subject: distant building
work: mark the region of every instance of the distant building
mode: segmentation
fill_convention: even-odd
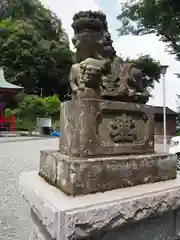
[[[4,75],[3,69],[0,66],[0,131],[3,131],[4,129],[4,124],[8,123],[10,120],[11,124],[13,120],[14,123],[14,118],[12,118],[12,120],[5,119],[4,116],[4,109],[6,104],[11,100],[19,93],[23,90],[23,87],[12,84],[6,81]]]
[[[12,84],[6,81],[4,75],[3,69],[0,66],[0,102],[1,106],[5,106],[6,103],[12,99],[20,92],[24,89],[23,87]]]
[[[154,131],[155,139],[162,140],[163,138],[164,131],[163,128],[163,107],[157,106],[154,107],[155,117],[155,126]],[[178,115],[178,113],[174,111],[167,107],[166,108],[166,119],[167,123],[166,125],[167,135],[167,139],[169,139],[174,136],[176,135],[176,119]]]

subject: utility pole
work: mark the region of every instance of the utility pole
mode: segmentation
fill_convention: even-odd
[[[163,103],[163,132],[164,132],[163,136],[164,152],[167,152],[167,128],[166,124],[167,126],[166,121],[166,74],[168,66],[167,65],[163,65],[162,67],[161,65],[160,71],[161,69],[162,81],[162,87]]]

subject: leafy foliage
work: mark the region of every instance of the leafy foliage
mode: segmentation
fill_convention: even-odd
[[[3,18],[0,22],[0,48],[1,54],[0,65],[4,67],[6,77],[10,82],[21,85],[25,87],[25,93],[30,94],[36,94],[40,95],[42,88],[43,90],[43,96],[58,94],[62,100],[68,86],[68,76],[71,64],[72,64],[72,54],[69,48],[69,43],[67,34],[63,31],[60,19],[48,9],[44,8],[38,0],[7,0],[8,4],[4,13]]]
[[[15,124],[16,128],[22,129],[25,128],[29,128],[29,133],[31,134],[33,129],[35,128],[36,122],[36,118],[39,117],[43,118],[44,117],[51,117],[57,119],[58,116],[59,118],[60,110],[60,101],[57,95],[50,96],[42,98],[37,95],[25,95],[23,99],[19,102],[18,108],[13,110],[13,112],[15,116]],[[8,115],[11,110],[10,109],[6,109],[6,111]]]
[[[160,71],[160,62],[155,60],[148,55],[140,55],[139,57],[133,60],[130,60],[137,68],[142,70],[144,78],[143,79],[143,88],[146,89],[150,90],[154,88],[154,84],[155,82],[159,82],[161,76]]]
[[[35,121],[36,117],[48,117],[52,116],[57,113],[59,113],[60,105],[60,101],[57,95],[55,95],[47,97],[42,98],[37,95],[25,95],[24,99],[18,103],[20,104],[16,110],[14,110],[16,116],[17,115],[23,119],[28,118],[26,119],[31,119],[32,122]]]
[[[125,35],[130,34],[137,35],[141,35],[153,33],[160,37],[161,41],[165,42],[167,44],[168,50],[171,54],[175,54],[177,60],[180,60],[180,2],[173,0],[157,0],[159,1],[151,0],[128,0],[122,4],[122,9],[121,14],[117,17],[120,21],[121,25],[118,30],[120,35]]]
[[[7,117],[7,118],[12,116],[13,112],[10,108],[6,108],[4,112],[4,116]]]

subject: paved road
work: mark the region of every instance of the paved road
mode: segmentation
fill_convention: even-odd
[[[29,235],[29,228],[30,224],[27,217],[28,213],[28,208],[22,199],[19,193],[18,188],[18,179],[20,172],[26,171],[33,170],[38,168],[39,160],[39,153],[41,149],[57,149],[58,145],[58,139],[45,139],[41,140],[36,140],[20,142],[0,143],[0,240],[27,240]]]
[[[26,240],[28,239],[30,223],[28,219],[28,206],[24,202],[21,197],[18,190],[18,179],[20,172],[22,172],[37,169],[39,164],[39,153],[41,149],[58,149],[58,139],[42,139],[40,140],[24,141],[14,142],[12,141],[8,143],[0,142],[0,240]],[[162,151],[163,149],[162,145],[160,144],[156,146],[157,151]]]

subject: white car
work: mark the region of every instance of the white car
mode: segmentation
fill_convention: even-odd
[[[169,150],[169,153],[174,154],[178,155],[177,156],[177,170],[180,170],[180,136],[176,136],[176,137],[171,138]]]

